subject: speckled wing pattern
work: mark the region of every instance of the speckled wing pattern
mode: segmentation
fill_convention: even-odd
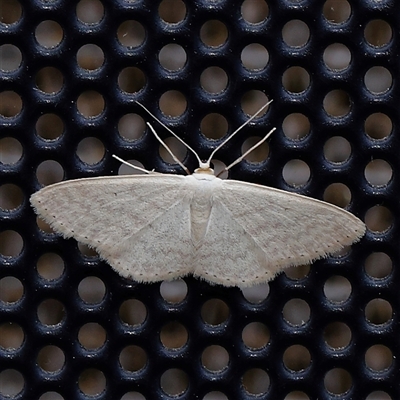
[[[360,239],[365,234],[365,225],[354,215],[334,205],[304,196],[264,186],[232,180],[224,180],[218,191],[214,192],[213,207],[203,244],[197,254],[195,275],[226,285],[248,286],[255,283],[268,281],[285,268],[294,265],[306,264],[336,251]]]
[[[189,234],[190,217],[188,196],[191,192],[191,187],[183,183],[185,177],[177,175],[154,174],[150,175],[135,175],[89,178],[61,182],[44,188],[31,196],[31,202],[37,214],[50,224],[53,229],[67,238],[71,237],[96,249],[101,257],[106,260],[120,275],[142,282],[148,282],[174,278],[188,274],[191,268],[192,246]]]
[[[71,237],[94,248],[120,275],[141,282],[151,282],[181,277],[191,273],[210,282],[231,286],[249,286],[270,280],[280,271],[289,266],[309,263],[356,241],[365,233],[365,226],[357,217],[335,206],[311,198],[272,188],[233,180],[208,179],[160,174],[79,179],[63,182],[44,188],[31,197],[31,202],[37,213],[57,232],[67,238]]]

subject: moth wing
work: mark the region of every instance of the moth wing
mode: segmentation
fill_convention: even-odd
[[[53,229],[67,238],[71,237],[96,249],[100,255],[104,259],[120,274],[125,277],[130,277],[138,281],[157,281],[187,274],[191,265],[192,247],[190,236],[190,214],[189,201],[192,189],[187,185],[183,176],[161,175],[137,175],[90,178],[67,181],[46,187],[31,196],[31,202],[37,214],[50,224]]]
[[[255,184],[230,180],[225,180],[213,196],[213,208],[203,246],[200,250],[199,258],[206,259],[210,248],[215,248],[214,254],[219,246],[224,257],[216,267],[219,271],[215,274],[225,281],[229,278],[235,285],[244,286],[270,280],[280,271],[289,266],[306,264],[323,257],[357,241],[365,232],[365,225],[357,217],[342,209],[328,203],[288,192]],[[208,272],[206,263],[201,263],[196,274],[203,276]]]

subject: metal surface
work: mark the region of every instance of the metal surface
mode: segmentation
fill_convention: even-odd
[[[400,7],[396,1],[257,1],[166,1],[159,7],[159,1],[33,1],[4,1],[0,34],[3,63],[1,69],[1,159],[0,338],[0,400],[10,394],[15,399],[227,399],[332,399],[399,399],[400,321],[400,166],[399,57]],[[220,113],[228,122],[228,133],[238,127],[258,105],[264,101],[262,92],[275,101],[266,114],[247,127],[215,156],[227,166],[241,154],[244,141],[251,136],[261,137],[274,125],[277,130],[254,164],[245,160],[229,172],[229,178],[259,183],[338,203],[365,221],[369,229],[365,237],[345,253],[278,276],[273,282],[248,291],[212,286],[189,277],[172,284],[142,285],[119,277],[110,267],[72,240],[64,240],[38,223],[28,200],[33,191],[56,180],[118,174],[119,165],[112,153],[162,172],[183,173],[177,165],[165,163],[159,152],[159,145],[148,130],[136,140],[124,140],[121,118],[128,114],[143,116],[129,121],[126,130],[140,133],[149,117],[134,101],[143,103],[205,159],[216,144],[201,133],[201,121],[208,113]],[[242,49],[253,43],[263,46],[270,57],[262,69],[246,69],[242,63],[259,64],[265,55],[259,45],[247,60]],[[162,68],[160,52],[167,44],[174,44],[164,63],[174,66],[185,55],[182,68],[172,71]],[[202,73],[209,67],[220,67],[228,78],[224,91],[210,94],[201,87],[223,87],[224,75],[219,69],[210,70],[211,81]],[[19,49],[21,64],[8,68],[9,53]],[[349,53],[351,58],[343,68],[329,68],[329,54],[340,65]],[[79,50],[88,43],[99,47],[90,47],[101,61],[89,53],[81,59]],[[191,170],[197,167],[194,156],[181,157]],[[378,94],[367,88],[384,85],[387,75],[390,83]],[[182,93],[160,101],[161,96],[171,90]],[[42,128],[40,117],[51,113],[59,116],[47,119]],[[171,135],[154,123],[163,139]],[[218,20],[207,32],[207,22]],[[126,21],[137,21],[131,25],[120,27]],[[41,164],[51,159],[60,164]]]

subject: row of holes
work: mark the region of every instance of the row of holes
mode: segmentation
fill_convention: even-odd
[[[328,92],[325,96],[322,106],[329,117],[342,117],[349,114],[353,106],[353,102],[347,92],[339,89]],[[392,74],[385,68],[378,65],[369,69],[364,76],[364,83],[367,90],[373,94],[377,95],[385,93],[392,87],[393,81]],[[87,91],[79,95],[76,102],[77,111],[85,118],[93,118],[101,115],[105,108],[105,99],[98,91]],[[223,69],[214,66],[205,69],[200,77],[200,87],[209,94],[218,95],[228,88],[228,77]],[[296,66],[288,69],[283,73],[282,84],[286,91],[293,94],[303,93],[311,87],[309,73],[303,68]],[[146,77],[142,70],[136,67],[127,67],[119,73],[117,85],[121,91],[130,94],[135,94],[143,90],[146,84]],[[44,93],[54,95],[61,91],[63,86],[63,80],[62,73],[54,67],[45,67],[36,74],[36,87]],[[187,106],[185,97],[182,93],[171,89],[160,96],[160,109],[166,115],[176,116],[183,114]],[[23,105],[20,95],[12,91],[5,91],[0,93],[0,101],[2,105],[0,109],[0,116],[7,118],[14,118],[21,112]],[[172,97],[176,101],[181,103],[175,113],[165,109],[165,105],[169,103],[168,97]],[[243,99],[255,97],[254,91],[249,91],[243,95]],[[258,98],[264,97],[262,92],[258,91]]]
[[[328,323],[323,332],[323,338],[327,346],[332,350],[342,350],[348,346],[352,338],[352,333],[350,328],[345,324],[341,322]],[[188,333],[184,325],[176,321],[167,322],[161,329],[160,334],[160,341],[166,349],[172,350],[176,350],[185,346],[188,340]],[[92,322],[84,325],[80,328],[77,339],[81,346],[87,350],[100,350],[106,342],[107,336],[106,330],[98,323]],[[253,351],[262,349],[270,342],[270,333],[268,327],[264,324],[260,322],[252,322],[244,327],[242,334],[242,340],[245,346]],[[6,351],[11,352],[17,351],[23,344],[25,340],[25,335],[23,330],[17,323],[11,322],[6,322],[0,325],[0,347]],[[204,365],[211,370],[213,369],[204,360]],[[47,372],[52,370],[48,367]],[[376,367],[372,369],[380,369]]]
[[[292,326],[303,326],[309,322],[311,317],[311,308],[305,300],[294,298],[286,302],[282,309],[282,316],[286,323]],[[342,276],[333,276],[326,281],[323,291],[326,299],[334,306],[342,306],[350,297],[352,288],[350,282]],[[390,323],[393,313],[391,304],[383,299],[377,298],[369,301],[365,306],[365,317],[368,322],[374,325],[382,325]],[[87,277],[80,282],[77,293],[86,304],[95,305],[100,303],[105,295],[105,285],[98,277]],[[42,302],[38,308],[38,320],[45,325],[58,325],[65,319],[65,309],[62,303],[55,299],[47,299]],[[214,299],[206,302],[201,309],[201,315],[205,323],[212,325],[218,325],[227,322],[230,312],[226,303],[220,300]],[[137,327],[145,322],[147,315],[147,310],[144,304],[138,300],[132,299],[124,302],[120,308],[120,315],[122,322]],[[2,293],[0,300],[4,305],[14,304],[23,299],[23,287],[21,282],[14,277],[4,277],[0,282]],[[242,291],[245,298],[252,303],[261,298],[265,300],[268,296],[266,283]],[[167,296],[177,296],[182,294],[169,292]]]
[[[292,345],[285,350],[282,357],[284,366],[292,372],[298,372],[308,369],[312,363],[312,358],[310,353],[307,348],[301,345]],[[393,357],[392,351],[386,346],[380,344],[376,344],[368,348],[365,353],[365,365],[370,369],[376,372],[382,372],[389,369],[392,365]],[[201,356],[201,363],[203,367],[212,372],[220,372],[229,367],[230,361],[230,356],[228,352],[224,347],[216,345],[212,345],[205,348]],[[38,353],[37,364],[44,371],[50,373],[55,373],[61,371],[65,364],[65,358],[64,351],[60,348],[54,345],[50,345],[42,348]],[[119,357],[119,361],[122,368],[128,372],[137,372],[145,368],[148,361],[147,355],[144,349],[135,345],[130,345],[121,350]],[[80,335],[88,326],[84,326],[80,331]],[[161,341],[163,336],[161,332]]]
[[[366,257],[364,264],[364,269],[369,278],[376,280],[385,279],[391,275],[393,267],[392,259],[385,252],[373,252]],[[57,253],[45,253],[37,260],[36,269],[41,279],[52,281],[60,279],[64,273],[64,261]],[[165,300],[172,303],[183,301],[187,294],[187,287],[184,281],[178,280],[173,283],[163,282],[160,288],[160,293]],[[310,269],[309,265],[285,268],[284,273],[289,279],[296,280],[302,280],[308,276]],[[11,296],[7,294],[0,297],[4,301],[16,301],[21,297],[22,293],[18,284],[14,285],[7,281],[4,290],[8,287],[13,288],[12,291],[16,290],[20,294]],[[85,245],[79,244],[78,248],[85,257],[91,257],[97,254]],[[257,300],[252,292],[252,289],[244,289],[244,295],[247,300],[251,302],[264,300],[264,296]],[[96,282],[91,282],[90,287],[96,287]],[[345,301],[344,297],[335,301]],[[345,292],[350,293],[349,285]],[[326,298],[330,299],[329,294]],[[263,292],[262,295],[268,295]],[[175,294],[171,297],[171,293]],[[89,300],[85,299],[86,303]]]
[[[92,25],[99,24],[105,16],[105,11],[101,0],[81,0],[76,7],[76,16],[81,23]],[[338,24],[345,23],[351,15],[351,6],[347,0],[328,0],[324,2],[323,13],[324,17],[329,23]],[[177,24],[183,21],[186,15],[186,7],[184,1],[180,0],[162,0],[158,9],[159,16],[164,23],[171,24]],[[251,24],[259,24],[264,22],[269,16],[268,2],[264,1],[244,0],[241,7],[241,15],[244,21]],[[22,17],[22,8],[20,4],[17,0],[9,0],[2,11],[0,17],[1,22],[8,25],[17,23]],[[367,26],[365,33],[366,37],[371,36],[377,38],[376,31],[381,32],[380,37],[385,38],[382,32],[387,33],[388,27],[384,25],[375,23],[375,25]],[[58,25],[40,27],[36,32],[36,36],[39,41],[42,36],[47,36],[51,30],[57,31],[62,38],[62,30]],[[46,8],[48,8],[53,0],[46,0]],[[299,0],[289,0],[296,6]],[[128,6],[133,0],[125,0]],[[218,0],[213,0],[213,4],[218,3]],[[53,21],[43,21],[52,23],[57,24]]]
[[[254,368],[246,371],[241,378],[241,385],[244,391],[253,396],[261,395],[268,392],[270,385],[270,379],[267,372],[259,368]],[[165,394],[172,396],[177,396],[186,392],[189,386],[189,377],[183,370],[172,368],[163,373],[160,379],[160,385]],[[94,396],[99,395],[106,390],[107,385],[105,376],[100,369],[85,369],[79,377],[77,384],[81,392],[88,396]],[[351,374],[343,368],[335,368],[328,371],[324,377],[324,382],[325,390],[331,395],[342,395],[349,391],[353,385]],[[22,374],[15,370],[5,370],[0,373],[0,380],[1,394],[12,397],[16,395],[23,390],[24,382]],[[284,400],[289,399],[310,399],[304,392],[300,392],[300,397],[292,397],[286,396]],[[383,397],[372,397],[375,392],[366,398],[383,400],[391,397],[385,397],[387,394],[383,392]],[[123,396],[122,399],[146,399],[142,396],[128,397]],[[215,397],[204,396],[202,400],[214,399]],[[227,399],[226,395],[216,397],[219,399]],[[51,397],[51,400],[59,399],[63,399],[63,397]]]

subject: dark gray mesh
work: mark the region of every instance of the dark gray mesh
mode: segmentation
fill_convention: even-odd
[[[1,78],[0,107],[1,162],[0,307],[0,398],[53,400],[90,399],[185,399],[292,399],[399,399],[400,323],[400,179],[400,105],[399,63],[400,4],[396,1],[346,0],[245,0],[126,1],[0,0]],[[73,240],[63,240],[36,218],[27,199],[43,185],[66,179],[126,173],[112,154],[162,172],[183,173],[177,165],[169,162],[143,121],[154,121],[133,101],[137,100],[147,106],[205,159],[215,145],[215,140],[233,131],[267,100],[275,100],[266,113],[244,129],[216,155],[215,169],[230,163],[254,142],[248,138],[261,137],[273,126],[278,127],[269,142],[229,172],[229,178],[263,184],[303,194],[343,206],[365,221],[369,229],[362,241],[341,254],[279,275],[272,283],[244,291],[209,285],[190,277],[171,283],[144,285],[120,278],[104,261]],[[195,158],[170,139],[166,140],[191,170],[197,167]],[[163,139],[172,136],[155,124]]]

